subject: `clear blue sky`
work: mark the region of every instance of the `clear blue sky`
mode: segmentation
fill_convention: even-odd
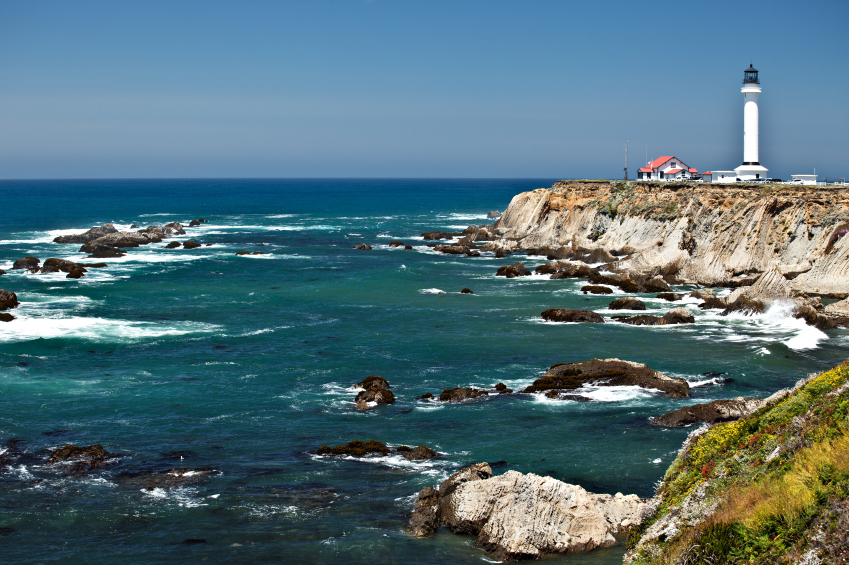
[[[849,1],[684,2],[499,0],[217,1],[0,1],[0,178],[233,177],[620,177],[624,166],[623,141],[630,140],[630,175],[648,158],[672,153],[699,170],[732,168],[742,163],[742,74],[750,62],[761,72],[760,161],[777,177],[816,170],[820,176],[849,176]]]

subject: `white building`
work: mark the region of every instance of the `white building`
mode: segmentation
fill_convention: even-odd
[[[744,97],[744,157],[743,164],[735,169],[736,175],[743,182],[767,178],[768,169],[759,164],[759,120],[758,101],[761,90],[758,77],[758,71],[751,66],[744,71],[744,79],[741,91]]]
[[[690,167],[675,156],[662,156],[639,169],[637,180],[688,180],[698,174],[696,169]]]
[[[737,172],[733,170],[727,171],[722,171],[718,170],[716,171],[710,171],[702,173],[703,181],[711,183],[733,183],[738,181]]]

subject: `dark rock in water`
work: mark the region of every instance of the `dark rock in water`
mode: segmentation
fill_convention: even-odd
[[[420,445],[412,450],[402,452],[399,448],[398,451],[405,459],[412,461],[429,460],[438,456],[438,453],[424,445]]]
[[[97,244],[86,244],[81,247],[80,252],[86,253],[90,253],[89,258],[114,258],[123,256],[127,253],[121,249],[107,245]]]
[[[172,249],[180,247],[180,242],[176,241],[172,241],[167,244],[167,245],[163,247],[167,249]]]
[[[466,256],[473,257],[480,257],[481,255],[479,251],[475,250],[468,250],[465,252]]]
[[[243,251],[245,250],[236,252],[236,254],[237,256],[250,255],[250,252],[248,251]]]
[[[556,309],[549,309],[541,313],[541,316],[544,320],[558,322],[591,323],[604,323],[604,318],[595,312],[584,310]]]
[[[362,457],[376,453],[381,456],[389,455],[392,451],[384,444],[375,440],[370,440],[366,442],[358,440],[354,440],[345,445],[340,445],[332,448],[326,445],[321,446],[316,453],[320,455],[347,456]]]
[[[378,404],[387,404],[395,402],[395,396],[390,390],[377,386],[373,386],[358,393],[355,399],[356,403],[365,402],[375,402]]]
[[[609,308],[613,310],[625,309],[628,310],[647,310],[644,302],[636,298],[630,297],[622,297],[613,301],[609,304]]]
[[[507,278],[512,278],[520,276],[530,276],[531,272],[525,267],[524,263],[519,262],[509,266],[500,267],[497,271],[496,276],[503,276]]]
[[[40,272],[43,274],[47,273],[62,272],[68,273],[75,269],[77,269],[84,273],[87,271],[84,266],[74,262],[55,258],[49,258],[43,264]]]
[[[405,245],[404,248],[404,250],[411,250],[414,248],[410,245]]]
[[[675,308],[662,317],[649,315],[627,316],[623,315],[611,316],[615,321],[631,325],[646,326],[683,324],[694,323],[694,317],[686,308]]]
[[[433,399],[434,397],[435,396],[431,393],[425,393],[419,397],[419,399],[424,400]]]
[[[418,493],[417,501],[409,522],[409,527],[413,535],[417,537],[422,537],[430,535],[436,532],[440,525],[439,514],[439,492],[435,489],[431,487],[427,487]]]
[[[669,292],[664,293],[660,293],[656,295],[656,298],[665,300],[670,302],[680,300],[683,298],[683,294],[677,294]]]
[[[622,315],[615,315],[611,317],[614,321],[631,325],[644,326],[648,326],[661,325],[661,317],[650,315],[638,315],[634,316]]]
[[[375,375],[370,375],[355,385],[355,386],[360,388],[367,389],[373,387],[378,387],[387,389],[391,387],[387,381],[382,377]]]
[[[359,243],[361,244],[358,244],[353,247],[354,249],[365,250],[371,250],[372,248],[371,246],[363,243]]]
[[[446,254],[451,254],[460,255],[466,253],[467,249],[462,246],[458,245],[437,245],[433,250]]]
[[[84,275],[82,271],[83,270],[77,269],[76,268],[72,270],[66,275],[66,278],[73,279],[78,279],[83,277]]]
[[[612,294],[613,291],[609,287],[593,285],[585,285],[580,290],[585,294],[588,292],[594,294]]]
[[[186,249],[194,249],[202,246],[201,245],[201,244],[191,240],[189,240],[183,243],[183,247]]]
[[[593,360],[575,363],[559,363],[554,365],[540,378],[522,392],[542,392],[554,389],[574,390],[588,383],[598,386],[639,386],[643,388],[662,390],[669,398],[688,398],[690,394],[688,383],[683,379],[671,377],[649,368],[644,364],[616,359]]]
[[[488,211],[487,218],[490,219],[495,219],[500,218],[501,214],[498,210]]]
[[[6,536],[11,535],[17,531],[13,528],[9,527],[0,527],[0,536]]]
[[[0,322],[10,322],[17,318],[16,317],[8,313],[2,312],[4,313],[0,313]]]
[[[69,444],[52,452],[48,462],[51,465],[64,462],[79,462],[70,468],[70,473],[80,473],[92,470],[101,467],[106,464],[107,460],[111,455],[100,444],[82,447]]]
[[[189,227],[194,227],[200,225],[200,221],[198,220],[191,220],[189,224]]]
[[[495,258],[502,258],[506,256],[505,252],[501,250],[497,250],[495,254]]]
[[[37,258],[28,256],[15,261],[12,267],[12,270],[26,269],[27,270],[38,268],[41,261]]]
[[[496,391],[500,394],[508,394],[513,392],[513,389],[508,388],[504,383],[499,382],[494,387]]]
[[[11,309],[18,307],[19,303],[17,298],[16,293],[0,289],[0,310],[4,310]]]
[[[685,407],[667,414],[649,419],[650,423],[661,426],[672,427],[680,427],[698,422],[715,423],[737,420],[748,416],[765,404],[763,399],[737,397],[733,399],[717,400],[712,402]]]
[[[739,312],[745,315],[762,314],[768,309],[767,303],[757,298],[752,298],[746,295],[743,295],[729,304],[725,305],[723,312],[720,313],[721,316],[726,316],[732,312]]]
[[[57,236],[52,242],[65,244],[72,243],[84,243],[95,240],[110,234],[119,233],[112,223],[107,223],[102,226],[93,228],[84,233],[64,236]]]
[[[388,245],[391,247],[403,247],[405,244],[401,241],[400,241],[394,240],[396,241],[391,241]]]
[[[204,544],[208,543],[206,539],[200,538],[188,538],[183,540],[181,543],[184,544],[192,545],[197,544]]]
[[[439,231],[433,232],[427,232],[421,234],[424,240],[444,240],[451,239],[461,234],[456,234],[447,232]]]
[[[702,373],[702,376],[713,377],[718,377],[727,374],[726,372],[719,372],[710,371]]]
[[[695,321],[693,314],[689,312],[686,308],[680,307],[667,312],[662,318],[665,324],[685,324],[694,323]]]
[[[130,227],[130,229],[137,229],[139,226],[135,224],[132,224]]]
[[[488,396],[488,392],[484,390],[471,388],[460,388],[458,387],[453,389],[444,389],[438,398],[439,401],[446,402],[460,402],[476,398],[482,396]]]
[[[463,288],[460,292],[462,294],[473,294],[473,292],[471,289],[467,288]]]
[[[593,399],[582,395],[563,393],[556,389],[551,389],[544,394],[548,398],[562,400],[567,400],[579,402],[589,402]]]
[[[554,261],[538,266],[534,271],[539,274],[550,274],[550,279],[589,278],[599,274],[599,270],[581,262]]]
[[[834,320],[821,314],[811,306],[807,304],[797,304],[794,309],[793,316],[795,318],[804,320],[809,325],[814,326],[820,329],[833,329],[837,327],[838,323]]]
[[[171,451],[160,453],[160,456],[166,459],[178,459],[182,460],[186,458],[194,457],[196,455],[193,451],[185,450],[180,450],[176,451]]]
[[[643,285],[647,293],[648,292],[667,292],[671,291],[671,287],[661,276],[656,276],[651,279],[644,282]]]

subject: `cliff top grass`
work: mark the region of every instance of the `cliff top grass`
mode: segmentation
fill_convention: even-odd
[[[630,533],[628,562],[641,564],[670,563],[703,564],[795,563],[804,558],[809,563],[847,563],[849,553],[849,363],[845,363],[800,383],[789,393],[774,395],[765,406],[744,420],[695,430],[667,471],[653,502],[653,510],[639,529]]]

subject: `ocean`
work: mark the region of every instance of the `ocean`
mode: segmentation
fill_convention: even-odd
[[[497,475],[509,469],[554,477],[599,493],[634,493],[648,498],[692,428],[666,429],[650,425],[647,419],[693,403],[740,396],[762,397],[845,360],[849,332],[808,327],[779,305],[759,317],[719,316],[717,310],[701,312],[690,297],[671,303],[642,294],[650,314],[683,306],[695,313],[695,325],[638,327],[616,324],[543,323],[539,313],[548,308],[588,308],[609,316],[611,296],[583,295],[583,279],[495,278],[497,267],[523,261],[531,269],[547,260],[518,253],[504,258],[442,255],[427,247],[421,233],[485,224],[488,210],[503,211],[516,193],[550,185],[556,179],[396,180],[222,180],[1,181],[0,288],[16,292],[21,303],[12,322],[0,323],[0,554],[2,563],[477,563],[493,561],[468,538],[442,530],[432,538],[414,539],[404,529],[417,492],[467,465],[487,460]],[[496,395],[456,405],[417,399],[455,386],[489,388],[500,382],[520,391],[554,363],[613,357],[635,361],[690,382],[693,399],[676,400],[636,387],[589,387],[581,391],[591,402],[552,400],[540,395]],[[9,270],[24,255],[89,262],[75,245],[52,244],[52,238],[111,222],[121,229],[202,218],[209,220],[176,239],[203,243],[199,249],[164,249],[166,242],[137,248],[78,279]],[[440,457],[419,463],[393,457],[360,459],[316,456],[317,448],[357,439],[434,448]],[[102,444],[113,455],[108,465],[77,476],[47,462],[50,451],[66,445]],[[398,400],[394,404],[356,412],[352,385],[370,374],[387,378]],[[614,548],[547,559],[550,563],[620,564],[625,543]],[[171,468],[204,468],[196,481],[150,483]],[[387,245],[395,239],[414,247],[410,250]],[[264,255],[236,256],[242,250]],[[352,249],[366,242],[373,250]]]

